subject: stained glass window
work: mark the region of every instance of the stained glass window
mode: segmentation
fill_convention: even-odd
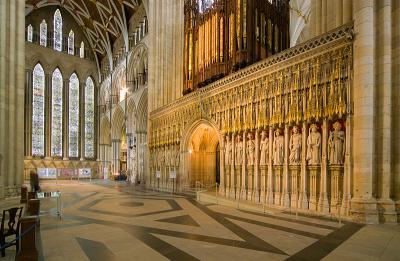
[[[45,132],[44,125],[44,119],[45,97],[45,76],[44,71],[41,65],[37,64],[33,71],[33,90],[32,113],[32,156],[44,156],[44,136]]]
[[[93,81],[90,76],[86,81],[85,92],[85,138],[85,157],[88,158],[93,158],[94,156],[94,137],[95,133],[94,122],[94,85]]]
[[[51,117],[52,115],[51,122],[51,156],[61,157],[62,155],[62,114],[63,98],[62,100],[63,81],[62,74],[58,68],[53,72],[52,79],[52,112]]]
[[[71,30],[68,37],[68,54],[74,55],[74,32]]]
[[[214,2],[214,0],[198,0],[198,8],[200,13],[202,13],[206,10],[211,7],[211,6]]]
[[[28,42],[32,42],[33,40],[33,28],[31,24],[29,24],[27,28],[27,40]]]
[[[79,155],[78,150],[79,152],[79,81],[77,76],[74,72],[69,79],[69,157],[78,157]]]
[[[60,51],[62,51],[62,17],[60,12],[58,8],[55,12],[54,17],[54,49]]]
[[[45,20],[42,20],[41,24],[40,25],[40,37],[39,37],[40,39],[39,44],[42,46],[46,47],[47,45],[47,24]]]
[[[80,47],[80,58],[84,58],[84,43],[82,40]]]

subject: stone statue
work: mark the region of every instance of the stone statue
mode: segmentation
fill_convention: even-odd
[[[336,121],[333,125],[334,131],[331,131],[330,134],[328,142],[329,150],[329,163],[332,165],[341,165],[344,163],[345,147],[345,133],[342,129],[340,122]]]
[[[283,165],[284,157],[284,138],[281,134],[281,132],[278,128],[275,132],[275,138],[273,144],[273,161],[274,165]]]
[[[267,132],[263,130],[261,133],[260,150],[260,164],[261,166],[268,165],[269,155],[269,140],[267,134]]]
[[[299,165],[301,160],[301,152],[302,140],[302,136],[300,132],[299,134],[299,130],[297,126],[294,126],[292,130],[292,134],[290,138],[289,145],[290,152],[289,159],[289,163],[292,165]]]
[[[243,144],[242,140],[241,135],[237,135],[236,137],[235,152],[235,165],[242,165],[243,159]]]
[[[321,151],[320,153],[321,147],[321,135],[318,131],[318,126],[314,124],[312,124],[309,131],[309,135],[307,139],[307,156],[308,164],[311,165],[317,165],[321,163]]]
[[[225,165],[231,165],[232,153],[232,144],[230,140],[230,138],[227,134],[225,142]]]
[[[254,165],[255,157],[255,142],[252,133],[248,133],[248,140],[246,144],[247,146],[247,165],[251,165],[250,166]]]

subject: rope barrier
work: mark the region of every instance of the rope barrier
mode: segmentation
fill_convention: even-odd
[[[15,242],[19,240],[25,235],[30,232],[34,227],[35,229],[36,224],[34,224],[31,226],[22,233],[17,237],[13,240],[9,242],[2,246],[1,244],[0,246],[0,250],[2,250],[8,247],[13,245],[14,243]]]

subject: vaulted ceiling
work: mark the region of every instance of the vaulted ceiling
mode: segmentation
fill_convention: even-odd
[[[101,56],[112,56],[112,46],[116,39],[122,34],[126,49],[128,46],[128,31],[129,19],[135,12],[142,2],[141,0],[25,0],[25,15],[27,15],[34,10],[40,8],[48,6],[60,6],[69,12],[74,17],[76,21],[82,28],[87,37],[90,44],[94,51]]]

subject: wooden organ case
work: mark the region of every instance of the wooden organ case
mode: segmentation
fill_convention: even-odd
[[[289,47],[289,0],[186,0],[184,8],[184,82],[183,95],[187,94],[227,75],[260,60],[264,59]]]

